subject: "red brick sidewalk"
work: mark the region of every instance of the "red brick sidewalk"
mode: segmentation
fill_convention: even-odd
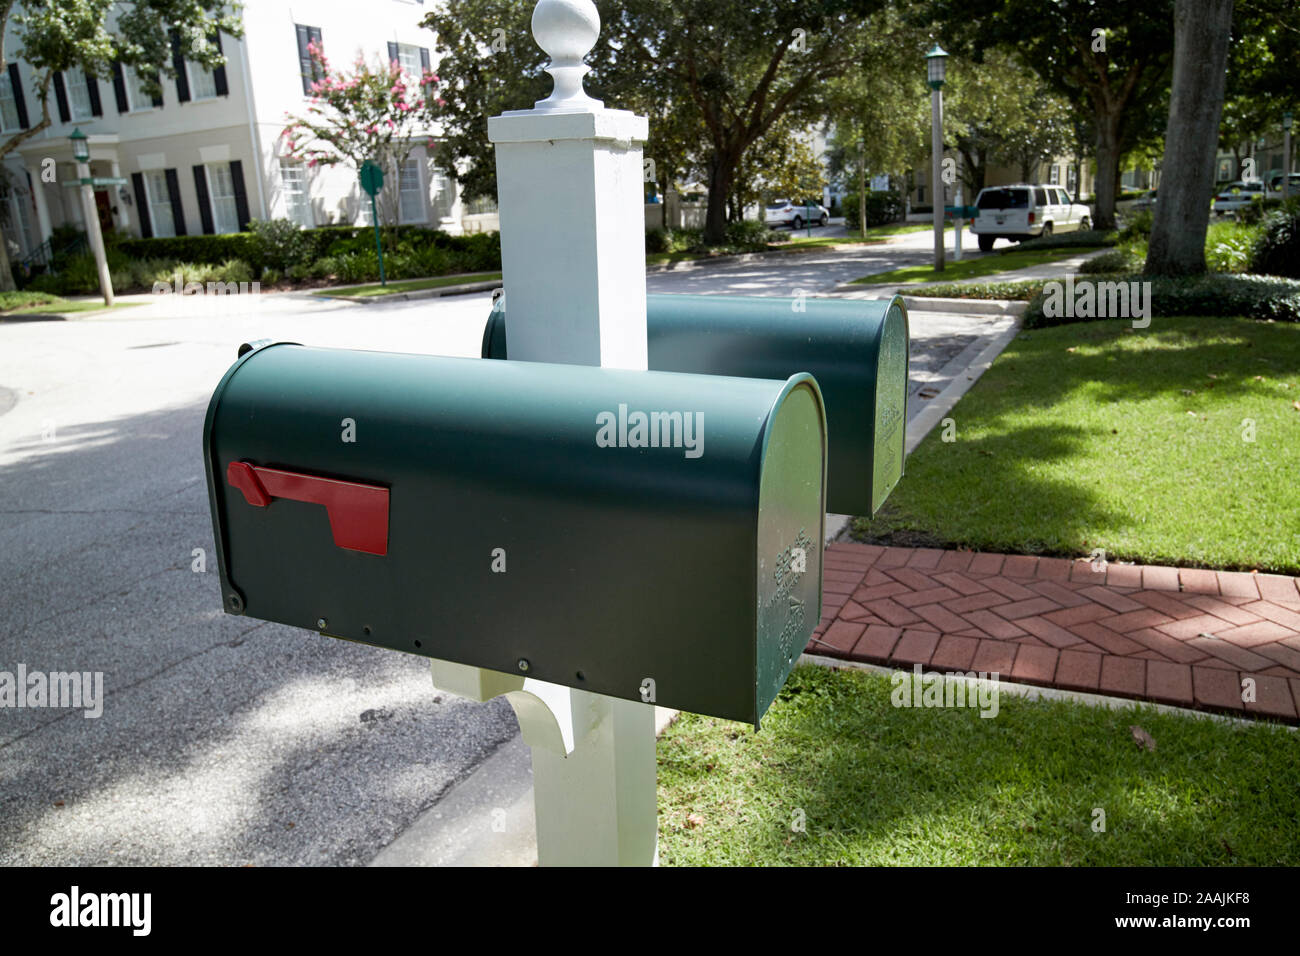
[[[1096,572],[1088,561],[835,543],[826,550],[823,618],[807,648],[809,653],[909,668],[918,663],[935,671],[999,671],[1001,679],[1235,713],[1256,713],[1297,723],[1300,710],[1300,579],[1277,575],[1111,564]],[[1255,678],[1256,702],[1242,703],[1242,679]]]

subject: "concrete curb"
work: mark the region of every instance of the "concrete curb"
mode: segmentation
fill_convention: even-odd
[[[934,426],[940,422],[1020,331],[1019,318],[1012,318],[1006,327],[995,334],[994,338],[965,370],[961,372],[907,424],[905,454],[910,455]]]

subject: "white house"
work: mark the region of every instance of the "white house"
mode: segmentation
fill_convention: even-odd
[[[342,165],[314,170],[286,158],[282,134],[286,114],[303,114],[308,104],[312,68],[306,45],[314,39],[333,64],[350,65],[359,53],[369,60],[394,58],[415,73],[429,65],[433,35],[419,25],[427,7],[418,0],[258,0],[243,7],[244,38],[218,37],[228,64],[212,72],[201,68],[175,49],[172,62],[180,68],[176,79],[163,78],[163,95],[156,99],[142,92],[132,69],[117,67],[111,80],[92,80],[76,69],[57,76],[50,99],[53,125],[13,151],[4,163],[8,187],[3,212],[11,253],[16,242],[21,256],[32,255],[60,224],[84,225],[76,190],[63,187],[76,177],[69,135],[76,127],[89,136],[93,177],[126,180],[125,185],[104,185],[95,191],[103,227],[141,237],[236,232],[251,219],[289,218],[305,226],[369,222],[369,206],[353,170]],[[434,169],[428,150],[420,144],[401,170],[390,170],[384,192],[398,221],[461,232],[463,212],[451,181]],[[8,72],[0,74],[0,127],[5,134],[40,120],[34,70],[10,51]]]

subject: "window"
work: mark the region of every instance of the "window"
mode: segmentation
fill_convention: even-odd
[[[19,115],[9,73],[0,71],[0,123],[4,132],[20,129]]]
[[[217,234],[235,233],[239,231],[239,223],[234,184],[229,163],[206,164],[209,195],[214,229]]]
[[[72,121],[83,121],[91,119],[93,115],[90,95],[88,78],[82,69],[68,70],[65,79]]]
[[[451,180],[441,171],[435,171],[433,178],[434,193],[433,206],[433,216],[438,219],[450,217],[455,199],[455,187]],[[495,208],[486,211],[496,212]]]
[[[300,74],[302,78],[303,90],[304,95],[312,95],[312,83],[324,78],[317,63],[312,58],[308,47],[313,44],[319,50],[322,46],[322,36],[320,28],[295,23]]]
[[[1054,164],[1049,167],[1049,183],[1053,185],[1058,185],[1060,182],[1060,165]]]
[[[197,63],[186,59],[185,63],[192,100],[197,101],[215,98],[218,94],[215,76],[213,71],[204,68]]]
[[[400,210],[399,208],[399,220],[403,223],[427,222],[427,215],[425,210],[423,177],[421,169],[421,161],[417,159],[408,159],[401,163],[398,170]]]
[[[1069,201],[1068,197],[1063,190],[1059,189],[1050,190],[1054,195],[1054,200],[1057,205],[1068,205]]]
[[[1037,188],[1035,191],[1035,202],[1037,206],[1042,206],[1049,205],[1051,201],[1048,196],[1048,190],[1041,188]]]
[[[418,77],[422,74],[421,48],[415,45],[397,43],[396,47],[397,51],[397,59],[404,71]]]
[[[143,173],[153,235],[157,237],[174,237],[176,233],[171,201],[170,191],[167,184],[165,172],[161,169]]]
[[[154,108],[154,99],[144,88],[143,79],[132,66],[123,66],[124,83],[128,94],[129,107],[131,111],[142,111]]]
[[[280,160],[280,175],[287,208],[287,217],[302,228],[313,228],[314,222],[310,202],[310,196],[303,163],[296,161]]]

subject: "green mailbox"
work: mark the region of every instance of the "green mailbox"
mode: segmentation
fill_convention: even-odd
[[[833,512],[854,515],[874,514],[900,479],[904,471],[909,336],[907,310],[901,298],[864,300],[664,294],[651,294],[647,300],[648,359],[651,370],[780,379],[805,371],[815,376],[824,396],[830,449],[827,478],[827,508]],[[495,307],[483,334],[482,357],[506,359],[506,313]]]
[[[220,382],[207,409],[204,450],[225,610],[321,632],[326,635],[480,667],[758,725],[821,617],[826,432],[821,392],[813,376],[798,373],[780,381],[276,345],[246,349]]]

